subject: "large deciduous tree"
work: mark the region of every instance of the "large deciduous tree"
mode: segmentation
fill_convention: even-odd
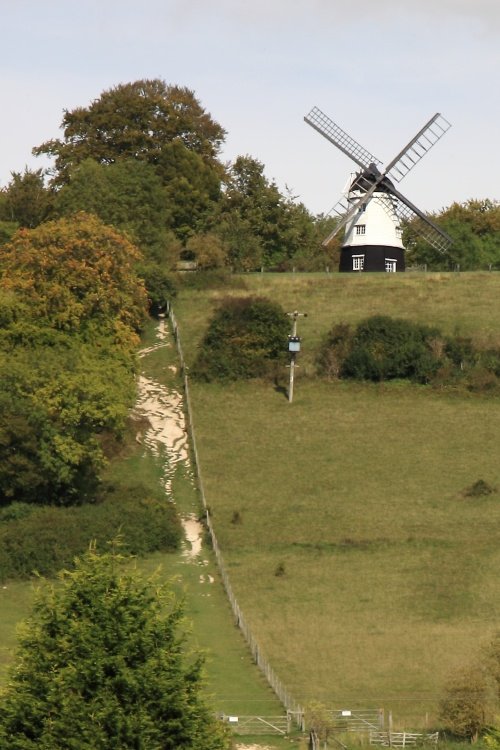
[[[219,150],[224,140],[225,131],[204,109],[193,92],[187,88],[168,84],[158,79],[121,84],[105,91],[87,107],[79,107],[71,111],[65,111],[62,123],[63,138],[50,140],[32,150],[37,155],[46,154],[55,158],[54,184],[61,185],[68,181],[72,167],[90,157],[100,163],[109,164],[124,158],[132,158],[146,161],[155,165],[160,162],[163,148],[177,140],[190,150],[200,155],[207,164],[215,164]]]
[[[82,331],[89,326],[98,326],[129,338],[133,331],[138,331],[143,322],[146,308],[145,290],[135,271],[135,264],[140,258],[138,251],[124,236],[92,215],[81,213],[69,218],[47,222],[32,230],[20,230],[3,249],[0,261],[0,288],[18,294],[29,307],[33,316],[54,328],[71,331]]]
[[[11,750],[106,750],[146,748],[150,750],[222,750],[230,745],[227,736],[209,709],[202,695],[201,658],[187,654],[182,627],[182,607],[169,590],[150,581],[144,581],[134,572],[123,567],[123,560],[115,549],[102,555],[92,548],[76,562],[74,571],[62,571],[58,585],[45,585],[39,591],[33,611],[22,632],[16,663],[9,683],[0,703],[0,745]]]

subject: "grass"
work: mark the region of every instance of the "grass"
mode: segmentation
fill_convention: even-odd
[[[312,373],[315,349],[333,320],[353,321],[381,312],[438,326],[445,332],[459,332],[484,342],[497,343],[500,320],[500,276],[492,274],[378,276],[262,275],[245,277],[248,293],[257,291],[282,303],[285,309],[309,312],[300,322],[305,352],[292,406],[280,390],[260,381],[229,386],[191,384],[198,443],[208,501],[236,596],[267,656],[294,696],[305,703],[314,699],[341,707],[382,707],[393,712],[396,725],[417,726],[434,721],[443,683],[452,669],[468,661],[497,628],[500,615],[500,553],[496,547],[500,529],[500,497],[498,492],[476,498],[464,497],[464,491],[480,479],[500,488],[498,459],[500,400],[483,396],[442,392],[400,383],[379,385],[328,383],[303,376]],[[183,294],[175,306],[187,358],[194,357],[210,308],[226,292]]]

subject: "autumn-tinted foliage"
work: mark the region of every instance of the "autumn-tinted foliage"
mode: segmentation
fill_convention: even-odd
[[[92,497],[104,459],[99,436],[104,433],[118,438],[123,431],[127,414],[134,400],[135,349],[146,309],[146,290],[133,269],[139,254],[127,239],[95,217],[81,214],[71,219],[48,222],[32,230],[20,230],[2,252],[0,266],[0,375],[2,385],[0,400],[0,505],[16,501],[44,503],[73,504]]]
[[[270,372],[272,364],[284,359],[287,347],[287,336],[289,332],[290,324],[286,314],[279,305],[261,297],[227,298],[215,313],[201,344],[199,353],[191,373],[194,377],[208,381],[245,379],[263,376]]]
[[[120,233],[93,215],[81,213],[71,217],[45,223],[32,230],[19,230],[11,242],[3,248],[0,263],[0,288],[15,292],[28,305],[33,318],[52,327],[69,331],[81,331],[91,323],[109,331],[114,330],[129,335],[131,331],[138,331],[143,323],[146,309],[146,296],[144,287],[137,277],[133,266],[140,258],[136,248]]]

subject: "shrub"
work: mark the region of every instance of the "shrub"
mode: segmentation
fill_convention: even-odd
[[[28,506],[18,503],[4,509],[0,517],[0,579],[29,577],[35,572],[47,576],[55,574],[60,568],[69,566],[75,557],[87,550],[90,540],[96,540],[100,546],[118,534],[123,534],[125,552],[140,556],[159,550],[167,551],[177,548],[181,537],[181,528],[174,506],[164,499],[159,499],[151,489],[139,484],[131,488],[108,487],[96,503],[77,507],[44,507]]]
[[[359,323],[353,333],[347,324],[338,324],[334,326],[324,341],[318,360],[320,372],[333,376],[376,381],[399,378],[405,378],[422,383],[429,382],[436,373],[441,363],[440,354],[443,347],[439,346],[440,335],[438,330],[407,321],[383,316],[373,316]]]
[[[227,298],[215,313],[202,342],[199,354],[191,371],[193,377],[207,381],[217,380],[222,381],[245,379],[264,376],[269,372],[271,363],[286,360],[286,345],[290,324],[285,313],[279,305],[261,297]]]
[[[483,669],[475,666],[461,668],[451,677],[445,688],[444,698],[440,702],[440,717],[445,728],[455,736],[475,741],[481,731],[485,729],[491,719],[492,694],[491,685],[487,675]]]
[[[351,351],[352,347],[353,332],[350,326],[345,323],[339,323],[334,325],[325,338],[319,352],[317,359],[317,365],[319,373],[329,378],[340,378],[344,361]]]

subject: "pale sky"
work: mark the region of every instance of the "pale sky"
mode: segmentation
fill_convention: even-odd
[[[157,78],[192,89],[207,111],[229,132],[222,156],[226,161],[247,154],[264,163],[266,176],[292,191],[313,213],[328,212],[337,199],[354,166],[350,160],[303,122],[303,116],[316,105],[385,164],[439,111],[453,126],[398,187],[421,210],[436,210],[472,198],[500,199],[500,159],[498,141],[500,118],[500,0],[223,0],[0,0],[2,43],[0,49],[2,112],[0,119],[0,187],[10,182],[10,172],[47,166],[47,161],[31,156],[32,147],[59,136],[63,110],[87,105],[107,88],[144,78]]]

